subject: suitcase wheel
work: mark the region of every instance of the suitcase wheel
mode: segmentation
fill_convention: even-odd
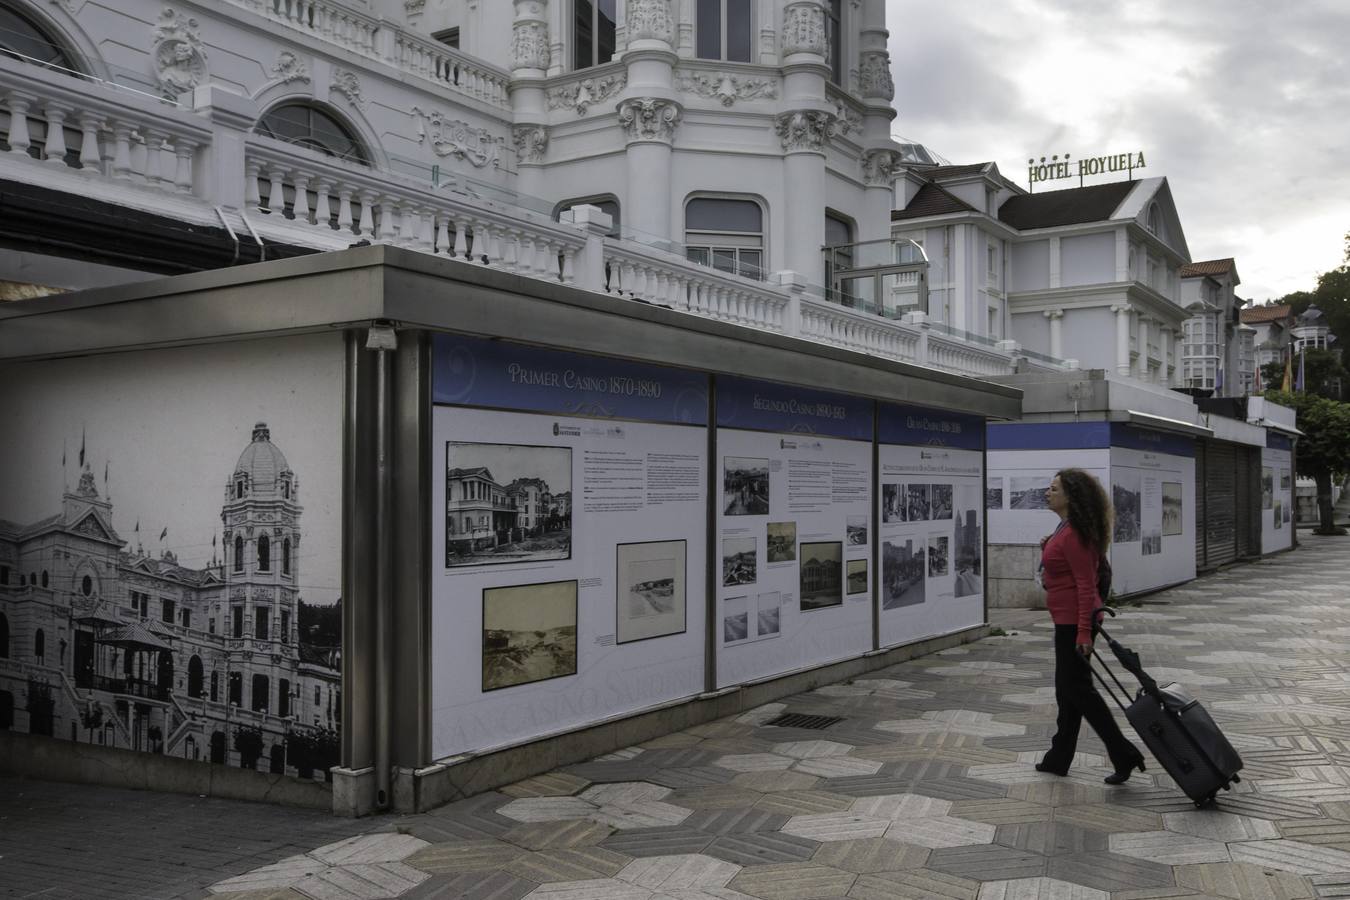
[[[1232,777],[1232,782],[1235,783],[1239,783],[1241,780],[1240,776],[1239,776],[1235,774]]]

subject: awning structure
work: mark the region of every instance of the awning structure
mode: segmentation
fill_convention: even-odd
[[[169,644],[149,631],[139,623],[132,623],[118,627],[98,636],[95,640],[99,643],[114,645],[127,649],[140,650],[167,651],[172,650]]]
[[[117,617],[114,611],[109,604],[103,601],[99,601],[83,609],[76,610],[76,615],[72,617],[76,623],[98,627],[105,626],[122,626],[124,621]]]
[[[1207,427],[1182,420],[1131,410],[1111,411],[1110,420],[1168,432],[1172,432],[1194,437],[1213,437],[1213,430]]]

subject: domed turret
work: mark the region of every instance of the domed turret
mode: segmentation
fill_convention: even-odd
[[[247,494],[257,497],[276,496],[291,499],[293,475],[282,452],[270,440],[270,432],[265,422],[260,422],[254,425],[252,440],[242,453],[236,465],[232,479],[237,499]]]

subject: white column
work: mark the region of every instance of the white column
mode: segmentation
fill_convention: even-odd
[[[1062,286],[1061,249],[1060,238],[1050,237],[1048,242],[1049,288],[1058,288]]]
[[[627,138],[626,161],[627,188],[623,210],[623,222],[634,229],[636,239],[645,243],[659,243],[672,241],[672,188],[671,165],[673,140],[683,112],[673,85],[675,28],[670,0],[627,0],[623,7],[626,49],[622,57],[627,66],[628,84],[624,99],[618,103],[618,120]]]
[[[1047,311],[1043,314],[1049,321],[1050,344],[1049,355],[1058,359],[1064,358],[1063,348],[1062,331],[1063,310],[1057,309]]]
[[[1118,374],[1126,375],[1130,373],[1129,338],[1130,308],[1127,304],[1113,306],[1112,310],[1116,316],[1116,370]]]
[[[1171,382],[1170,374],[1171,354],[1171,338],[1172,332],[1170,328],[1162,327],[1159,332],[1159,346],[1161,362],[1156,382],[1164,386],[1169,386]]]
[[[1140,315],[1138,320],[1137,333],[1137,348],[1138,352],[1135,362],[1134,375],[1141,380],[1148,380],[1148,348],[1149,320],[1148,316]]]
[[[1169,361],[1171,368],[1171,375],[1166,383],[1173,388],[1182,386],[1181,348],[1183,336],[1182,331],[1172,330],[1171,350]]]
[[[832,107],[825,102],[825,85],[830,73],[826,64],[825,13],[819,0],[793,0],[784,7],[781,49],[784,77],[783,112],[777,116],[775,124],[784,155],[783,171],[785,200],[782,219],[785,258],[775,268],[799,272],[810,285],[823,285],[824,277],[823,259],[825,200],[825,148],[833,133],[836,118]]]

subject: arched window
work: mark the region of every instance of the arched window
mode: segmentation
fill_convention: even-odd
[[[271,109],[261,117],[255,129],[257,133],[279,140],[299,145],[344,160],[369,165],[369,158],[352,131],[329,112],[317,106],[299,103],[285,103]]]
[[[1156,203],[1150,206],[1147,218],[1147,230],[1154,235],[1161,235],[1161,226],[1159,209]]]
[[[753,43],[753,3],[749,0],[697,0],[695,12],[696,56],[705,59],[721,59],[731,61],[750,62]]]
[[[8,620],[4,613],[0,611],[0,658],[9,659],[9,648],[10,632]]]
[[[242,536],[236,536],[234,543],[234,572],[243,572],[244,568],[244,544]]]
[[[751,200],[716,197],[696,197],[688,201],[685,210],[685,233],[686,255],[690,260],[748,278],[761,279],[764,269],[763,249],[764,245],[763,212],[759,204]]]
[[[218,702],[219,680],[219,672],[212,671],[210,678],[210,688],[209,699],[213,702]]]
[[[291,558],[292,546],[290,537],[283,540],[281,565],[282,567],[282,574],[288,576],[291,574]]]
[[[188,696],[194,698],[200,698],[203,693],[203,666],[200,659],[196,654],[189,659],[188,678]]]
[[[49,585],[49,575],[48,571],[44,569],[41,574],[41,586],[46,589]]]
[[[37,659],[39,663],[42,663],[45,656],[45,634],[44,630],[39,628],[36,632],[34,643],[34,655]]]
[[[86,574],[82,579],[81,586],[81,591],[84,596],[87,597],[91,596],[93,592],[93,581],[91,576]]]
[[[225,734],[220,731],[214,731],[210,740],[210,762],[218,764],[225,764],[227,751]]]
[[[41,27],[33,20],[8,7],[0,7],[0,53],[51,68],[57,68],[72,71],[80,70],[72,57]]]
[[[257,546],[258,568],[262,572],[270,571],[270,539],[265,535],[258,537]]]
[[[269,696],[270,686],[269,679],[266,675],[256,674],[252,678],[251,709],[256,712],[266,712],[269,707]]]

